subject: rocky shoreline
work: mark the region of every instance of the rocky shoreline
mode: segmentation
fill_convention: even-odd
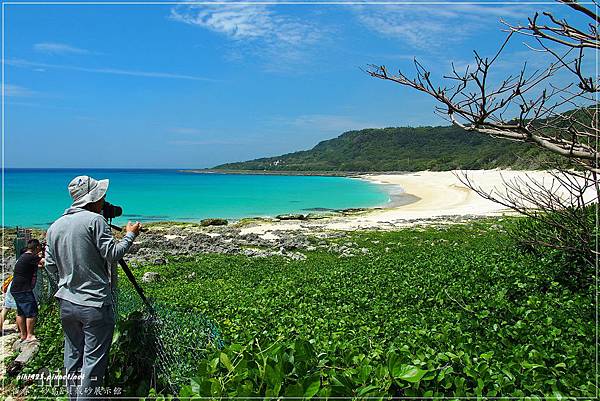
[[[161,222],[147,224],[145,231],[136,240],[126,258],[132,266],[158,265],[182,258],[209,253],[255,257],[279,256],[289,260],[304,260],[307,252],[323,250],[337,254],[341,257],[351,257],[368,253],[368,250],[362,248],[350,240],[346,241],[339,240],[350,236],[352,230],[331,230],[317,218],[290,219],[297,216],[280,216],[282,219],[246,219],[227,225],[203,225],[199,223]],[[399,229],[407,227],[455,224],[468,222],[483,217],[458,215],[438,218],[407,220],[400,225],[375,226],[364,229],[373,231]],[[13,248],[5,246],[2,262],[2,270],[5,277],[12,272],[16,260]],[[346,216],[368,213],[369,209],[353,209],[344,212]],[[33,237],[43,239],[44,232],[40,230],[34,230]],[[11,231],[6,231],[5,243],[12,242]],[[260,232],[252,231],[260,227]],[[123,233],[116,233],[118,238]]]
[[[179,258],[209,253],[255,257],[279,256],[289,260],[304,260],[307,252],[322,250],[337,254],[341,258],[368,254],[369,250],[361,247],[350,239],[351,231],[331,230],[311,224],[302,224],[296,229],[279,229],[275,226],[261,233],[255,233],[248,230],[248,225],[213,226],[205,227],[198,224],[178,224],[171,226],[164,223],[149,226],[148,230],[138,237],[127,257],[133,266],[142,265],[160,265]],[[407,222],[407,224],[414,227],[416,223],[423,226],[443,226],[450,224],[463,223],[481,218],[481,216],[448,216],[443,219],[437,218]],[[381,230],[400,229],[400,227],[390,227],[386,228],[373,228],[373,230]]]

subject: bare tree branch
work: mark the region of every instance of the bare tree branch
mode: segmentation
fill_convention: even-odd
[[[447,115],[449,121],[465,130],[482,133],[490,136],[532,143],[551,152],[570,159],[585,169],[599,173],[597,141],[592,139],[599,137],[597,109],[592,115],[589,111],[596,106],[593,94],[599,91],[599,78],[585,76],[582,66],[585,55],[584,48],[600,49],[600,38],[594,26],[587,33],[548,13],[543,13],[550,21],[550,25],[541,25],[538,21],[540,14],[536,13],[527,26],[509,26],[509,33],[494,56],[489,59],[474,52],[474,68],[460,73],[453,65],[451,74],[443,77],[452,85],[435,84],[432,75],[418,60],[414,61],[416,75],[411,79],[401,71],[391,75],[385,66],[370,65],[367,71],[373,77],[394,82],[417,90],[433,97],[441,104],[436,111]],[[526,63],[517,75],[510,75],[493,86],[490,76],[494,65],[515,33],[532,36],[542,52],[548,54],[554,59],[545,69],[528,72]],[[559,1],[597,21],[599,17],[592,11],[572,1]],[[555,77],[562,69],[574,77],[575,83],[563,84]],[[518,116],[511,119],[504,118],[509,110],[518,111]],[[562,112],[566,105],[583,110],[579,112]],[[547,43],[559,44],[567,50],[561,52]]]
[[[544,234],[524,241],[550,248],[560,249],[592,265],[599,256],[594,244],[598,234],[589,213],[590,205],[597,205],[600,194],[598,145],[600,141],[598,105],[596,98],[600,89],[600,77],[586,75],[584,60],[590,51],[595,58],[600,47],[600,38],[596,26],[600,21],[600,17],[596,12],[598,5],[592,10],[573,0],[557,0],[564,8],[591,22],[578,27],[548,12],[538,13],[528,19],[528,25],[512,25],[502,21],[508,27],[507,36],[495,54],[488,58],[474,51],[474,63],[461,72],[452,63],[452,72],[442,77],[442,83],[437,83],[428,69],[415,59],[415,75],[411,79],[401,71],[392,75],[384,65],[370,65],[365,71],[373,77],[399,84],[429,95],[439,102],[434,111],[466,131],[514,141],[533,144],[563,158],[568,168],[563,166],[553,172],[551,181],[541,182],[531,179],[504,180],[503,189],[484,190],[465,175],[459,177],[462,183],[483,197],[503,205],[544,225]],[[527,45],[531,51],[548,58],[547,68],[530,71],[525,62],[519,72],[499,80],[491,74],[498,71],[495,66],[509,42],[517,35],[534,42]],[[563,81],[566,74],[571,81]]]

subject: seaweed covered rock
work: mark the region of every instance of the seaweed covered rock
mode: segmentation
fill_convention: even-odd
[[[226,219],[216,218],[208,218],[210,219],[205,219],[201,220],[201,226],[205,227],[210,226],[218,226],[227,225],[228,221]]]
[[[306,220],[307,218],[305,215],[301,214],[281,214],[283,215],[278,215],[277,214],[276,219],[281,220]]]

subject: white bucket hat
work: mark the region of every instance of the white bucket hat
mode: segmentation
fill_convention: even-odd
[[[109,183],[109,179],[99,180],[95,180],[94,178],[87,176],[77,176],[69,183],[68,188],[73,201],[71,207],[81,207],[99,200],[106,194]]]

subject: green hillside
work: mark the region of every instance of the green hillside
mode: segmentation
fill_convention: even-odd
[[[553,156],[532,145],[492,138],[482,134],[467,132],[455,126],[440,126],[436,127],[403,127],[376,129],[367,129],[346,132],[334,139],[322,141],[310,150],[300,151],[279,156],[263,158],[242,162],[222,164],[213,169],[236,170],[301,171],[406,171],[468,169],[488,169],[502,167],[509,167],[517,169],[534,169],[542,167],[542,162]]]

